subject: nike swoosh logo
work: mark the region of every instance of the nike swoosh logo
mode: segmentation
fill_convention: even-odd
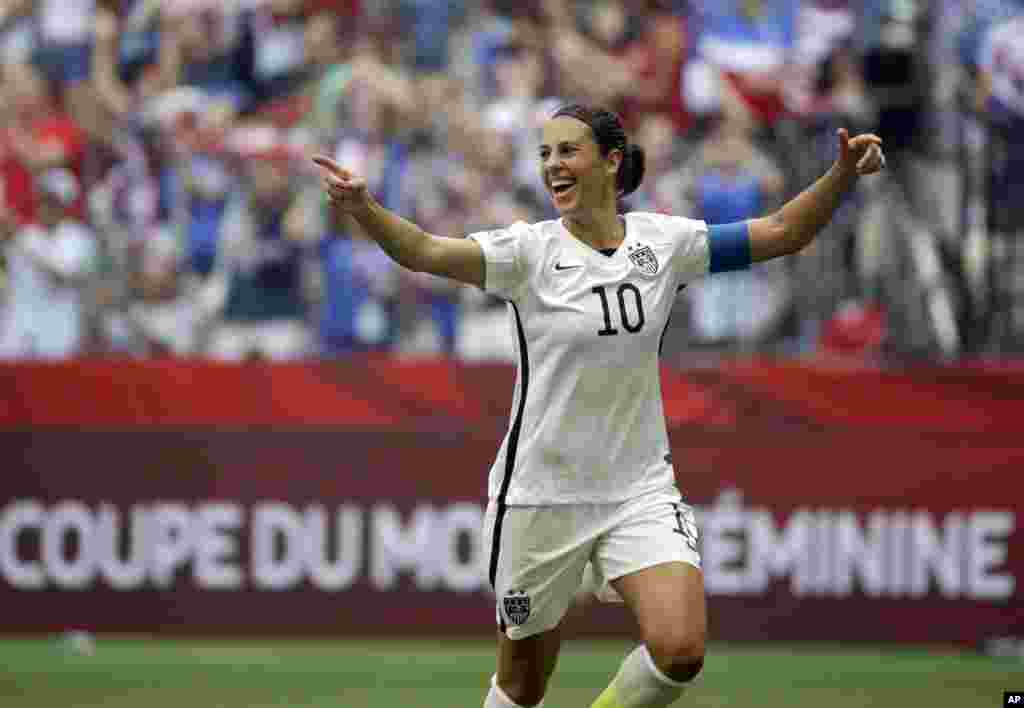
[[[584,266],[581,264],[569,265],[563,265],[557,261],[553,267],[557,271],[561,271],[579,268],[581,268]]]

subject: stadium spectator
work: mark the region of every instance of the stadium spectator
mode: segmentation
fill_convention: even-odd
[[[639,19],[619,0],[602,0],[591,4],[579,5],[573,23],[554,27],[553,31],[559,40],[554,44],[553,55],[561,71],[559,94],[578,96],[590,101],[621,108],[625,99],[633,90],[635,77],[633,67],[626,57],[626,49],[639,30]]]
[[[475,85],[472,90],[485,101],[493,99],[497,90],[494,66],[500,51],[508,46],[528,46],[538,51],[545,50],[543,40],[548,31],[548,25],[552,23],[556,26],[567,26],[570,22],[567,10],[560,2],[540,3],[530,0],[522,2],[515,0],[493,0],[484,5],[477,21],[471,30],[469,42],[473,58]]]
[[[182,85],[199,89],[216,100],[224,101],[240,113],[250,109],[254,101],[254,50],[251,32],[241,13],[227,6],[207,0],[190,0],[166,5],[162,14],[160,64],[160,73],[167,89]]]
[[[987,33],[982,43],[978,65],[979,70],[976,109],[987,114],[990,121],[1013,135],[1020,136],[1019,130],[1024,123],[1024,45],[1019,41],[1024,31],[1024,12],[1016,16],[993,26]]]
[[[125,333],[130,339],[129,351],[138,356],[190,356],[196,353],[200,334],[198,317],[200,310],[189,296],[182,276],[185,261],[178,241],[172,229],[165,227],[152,234],[140,246],[138,257],[133,263],[129,276],[130,300],[124,318]]]
[[[99,126],[95,114],[96,100],[91,81],[91,48],[96,7],[96,0],[14,0],[5,3],[0,13],[0,30],[12,24],[23,29],[31,50],[31,61],[55,89],[61,106],[88,132],[96,134]]]
[[[268,0],[243,14],[247,34],[252,39],[252,81],[255,109],[267,113],[285,113],[294,118],[297,110],[296,95],[316,68],[311,55],[310,31],[323,31],[323,22],[313,22],[315,16],[309,3],[302,0]]]
[[[1003,253],[970,204],[960,205],[955,166],[961,127],[952,90],[963,70],[972,87],[979,70],[979,48],[990,29],[1021,10],[1021,0],[898,2],[894,0],[727,0],[717,3],[657,0],[574,3],[567,0],[384,0],[244,0],[225,4],[207,0],[14,0],[0,4],[0,189],[15,227],[33,223],[35,180],[49,168],[67,167],[75,174],[82,194],[73,211],[95,231],[99,260],[96,294],[104,317],[122,321],[99,349],[140,351],[126,314],[147,297],[137,275],[148,257],[155,272],[177,259],[173,302],[191,303],[200,326],[192,350],[208,351],[208,328],[220,328],[217,283],[229,203],[242,181],[240,154],[254,152],[252,126],[272,125],[292,149],[336,147],[362,138],[353,127],[384,106],[387,140],[387,179],[379,183],[396,209],[442,232],[551,216],[533,165],[535,129],[562,97],[611,104],[649,149],[649,179],[631,201],[632,207],[660,211],[667,203],[684,212],[697,195],[691,170],[679,164],[721,116],[748,121],[756,148],[779,161],[788,184],[805,183],[831,161],[836,126],[886,133],[890,155],[906,148],[875,187],[910,207],[908,212],[937,235],[940,267],[965,289],[961,264],[977,269],[975,253]],[[881,266],[906,245],[884,235],[904,231],[890,209],[853,209],[846,206],[832,222],[840,237],[825,239],[800,286],[799,331],[828,320],[845,299],[879,292],[894,323],[919,284]],[[431,278],[402,276],[381,296],[389,314],[386,347],[399,354],[448,351],[483,357],[506,355],[497,348],[480,345],[493,302]],[[343,262],[362,247],[358,234],[324,227],[325,219],[295,219],[313,224],[307,253],[324,286],[336,287],[375,258],[357,254],[358,267]],[[1022,169],[1002,139],[990,142],[992,227],[1024,201],[1012,197]],[[994,94],[983,106],[990,120],[1009,115]],[[985,248],[966,248],[958,222],[978,221],[969,238]],[[974,273],[975,298],[985,298],[990,280]],[[793,260],[797,279],[807,258]],[[893,327],[892,347],[906,328]],[[323,289],[324,304],[338,293]]]
[[[323,271],[322,282],[322,298],[319,321],[320,353],[327,357],[335,357],[357,352],[389,352],[396,348],[399,332],[398,305],[399,275],[386,255],[358,231],[331,233],[321,241],[320,250]]]
[[[633,91],[626,97],[625,110],[626,117],[663,113],[669,116],[677,133],[685,135],[693,126],[695,117],[685,102],[684,79],[688,69],[686,65],[692,53],[689,18],[661,0],[650,0],[647,4],[646,20],[638,38],[628,46],[627,55],[635,76]]]
[[[36,223],[17,226],[5,215],[4,223],[5,241],[4,253],[7,263],[8,289],[0,332],[0,358],[21,358],[66,359],[82,352],[85,340],[86,290],[97,247],[92,233],[74,215],[74,206],[80,199],[79,181],[67,168],[53,168],[42,173],[36,180],[34,193],[38,202]]]
[[[448,68],[450,56],[449,40],[454,25],[464,19],[467,9],[465,0],[397,0],[398,14],[404,25],[410,28],[412,39],[411,57],[409,63],[414,72],[425,74],[443,74]]]
[[[0,61],[4,64],[22,64],[31,63],[38,41],[37,29],[31,10],[33,0],[16,0],[0,4]]]
[[[323,274],[323,300],[320,321],[321,351],[330,357],[357,351],[389,351],[395,347],[399,332],[398,307],[399,275],[390,260],[370,241],[366,239],[354,222],[333,222],[320,246]],[[409,201],[416,190],[407,181],[409,166],[409,146],[406,134],[400,131],[402,113],[389,97],[376,89],[360,73],[351,86],[347,97],[348,119],[340,128],[334,153],[341,159],[360,166],[369,177],[375,193],[393,208],[408,213],[411,208]]]
[[[798,1],[794,0],[725,0],[721,2],[702,4],[699,15],[700,26],[697,43],[698,57],[720,71],[719,100],[735,119],[744,118],[756,127],[773,127],[786,113],[786,81],[792,78]]]
[[[308,257],[307,251],[313,239],[304,211],[292,198],[291,156],[285,147],[275,146],[248,156],[245,165],[245,183],[241,192],[234,197],[222,225],[216,278],[209,286],[219,285],[223,290],[222,321],[212,331],[208,352],[214,359],[234,361],[253,359],[286,360],[305,356],[313,349],[307,322],[307,291],[305,273]]]
[[[993,26],[982,41],[978,67],[976,107],[986,118],[989,131],[988,185],[989,189],[989,224],[993,231],[994,258],[993,279],[993,314],[1006,323],[1003,342],[1019,350],[1024,339],[1024,290],[1019,281],[1024,269],[1024,248],[1020,247],[1024,233],[1024,42],[1024,11],[1016,16]]]
[[[958,27],[955,37],[956,46],[961,64],[972,78],[977,74],[982,44],[987,33],[992,27],[1013,17],[1024,9],[1024,4],[1019,0],[973,0],[973,2],[952,2],[946,11],[959,19],[955,23]]]
[[[784,186],[783,176],[778,166],[751,141],[744,122],[721,117],[678,177],[693,208],[692,213],[709,223],[732,223],[745,220],[763,212],[778,201]],[[748,351],[776,325],[783,314],[787,298],[784,271],[774,263],[745,271],[725,274],[720,278],[697,282],[686,291],[691,308],[693,330],[696,341],[719,346],[730,342]]]
[[[494,66],[496,96],[484,108],[481,127],[484,131],[481,143],[497,140],[506,141],[514,146],[513,167],[516,183],[535,191],[539,200],[543,195],[543,186],[537,176],[534,152],[535,134],[545,115],[557,101],[545,96],[546,70],[545,59],[542,54],[524,45],[507,45],[496,51]]]
[[[927,77],[926,56],[927,6],[917,0],[906,2],[895,0],[865,0],[861,5],[858,36],[863,60],[863,72],[869,93],[877,109],[878,132],[891,152],[921,147],[922,131],[927,95],[930,86]]]
[[[645,182],[630,198],[630,204],[637,210],[664,213],[693,213],[685,194],[685,187],[677,177],[681,174],[678,170],[682,144],[676,133],[677,124],[668,113],[651,113],[642,120],[636,132],[636,142],[644,148],[646,153]]]
[[[164,177],[175,200],[171,218],[180,223],[185,239],[189,271],[203,279],[211,273],[217,257],[222,227],[230,195],[238,185],[228,141],[237,119],[233,108],[225,101],[212,101],[198,89],[184,88],[163,95],[154,107],[165,132],[165,138],[171,151],[171,169]]]
[[[177,78],[160,72],[161,67],[168,68],[167,62],[160,62],[161,46],[165,52],[170,44],[166,39],[161,43],[159,3],[148,0],[131,0],[127,2],[108,1],[97,4],[92,60],[93,85],[100,107],[116,119],[125,119],[138,110],[144,101],[171,87]]]
[[[29,64],[3,66],[3,80],[7,89],[6,95],[8,118],[2,132],[4,198],[18,220],[24,224],[35,221],[35,199],[36,177],[49,169],[64,167],[69,168],[80,184],[82,180],[86,147],[86,139],[78,124],[58,108],[57,97],[50,91],[51,84]],[[81,189],[76,189],[76,200],[71,206],[71,214],[78,219],[84,218],[84,196]]]
[[[838,110],[842,112],[855,85],[853,81],[860,73],[852,71],[855,58],[850,47],[856,26],[856,15],[849,0],[806,0],[799,6],[794,47],[794,64],[795,76],[788,99],[788,106],[802,116]]]

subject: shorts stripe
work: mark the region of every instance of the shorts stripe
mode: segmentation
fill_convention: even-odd
[[[503,521],[506,511],[506,500],[513,472],[515,467],[517,447],[522,424],[529,383],[529,362],[525,335],[519,311],[515,304],[510,302],[515,319],[520,353],[520,383],[519,402],[515,418],[509,433],[505,473],[497,500],[489,570],[489,578],[491,586],[496,589],[496,581]]]

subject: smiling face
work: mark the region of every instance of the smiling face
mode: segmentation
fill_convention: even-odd
[[[542,179],[556,209],[563,215],[572,215],[599,207],[609,201],[614,204],[617,195],[616,174],[623,153],[619,150],[611,150],[607,156],[602,156],[591,129],[585,122],[566,116],[561,116],[545,122],[539,152]]]

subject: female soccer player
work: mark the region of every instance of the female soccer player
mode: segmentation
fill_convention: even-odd
[[[367,191],[365,181],[326,157],[317,157],[328,198],[337,213],[350,215],[400,265],[480,287],[507,301],[519,362],[510,426],[491,471],[484,534],[490,551],[489,578],[497,596],[498,666],[483,708],[540,707],[560,646],[559,627],[589,562],[603,598],[624,600],[638,621],[644,643],[631,653],[592,708],[641,708],[671,705],[701,670],[705,653],[706,609],[694,514],[675,485],[660,389],[658,358],[660,343],[677,291],[695,278],[798,252],[812,241],[857,179],[885,166],[879,137],[838,132],[839,158],[825,176],[774,214],[742,223],[708,227],[701,221],[650,213],[617,213],[618,198],[637,189],[644,172],[643,150],[629,143],[617,115],[600,109],[571,104],[560,109],[544,124],[539,154],[541,177],[562,218],[452,238],[433,235],[381,207]]]

